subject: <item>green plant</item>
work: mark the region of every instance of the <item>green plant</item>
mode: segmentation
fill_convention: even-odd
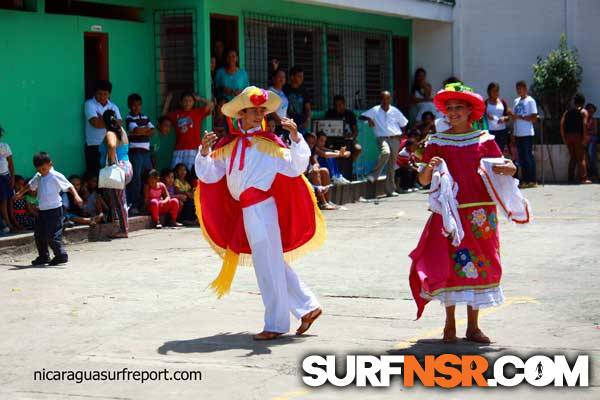
[[[580,64],[577,49],[573,48],[569,48],[565,33],[560,36],[560,43],[558,48],[550,52],[544,60],[538,56],[537,63],[533,65],[533,79],[532,92],[541,104],[543,110],[546,117],[554,118],[559,118],[568,107],[582,80],[582,68]]]

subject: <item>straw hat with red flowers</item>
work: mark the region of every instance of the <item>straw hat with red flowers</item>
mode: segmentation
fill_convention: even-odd
[[[268,114],[277,110],[281,103],[281,98],[276,93],[253,86],[247,87],[239,94],[231,100],[223,105],[221,109],[222,112],[226,117],[237,118],[240,111],[249,108],[255,108],[262,107],[266,109],[265,113]]]

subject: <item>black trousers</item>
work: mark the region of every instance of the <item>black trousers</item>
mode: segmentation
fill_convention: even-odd
[[[49,258],[48,246],[51,248],[55,256],[60,257],[68,257],[62,241],[62,237],[64,218],[63,210],[62,206],[57,208],[48,210],[40,210],[36,220],[34,236],[38,253],[41,258]]]
[[[95,176],[99,176],[98,175],[100,168],[100,159],[99,146],[91,146],[85,145],[85,154],[86,172]]]
[[[407,168],[400,167],[395,171],[395,175],[398,182],[399,182],[399,186],[401,190],[405,190],[414,188],[416,183],[417,173],[413,170],[407,167]]]

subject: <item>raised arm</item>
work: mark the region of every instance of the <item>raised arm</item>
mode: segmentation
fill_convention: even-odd
[[[211,148],[218,138],[213,132],[205,132],[205,134],[195,160],[195,171],[198,178],[205,183],[215,183],[222,179],[226,171],[225,160],[216,160],[210,156]]]

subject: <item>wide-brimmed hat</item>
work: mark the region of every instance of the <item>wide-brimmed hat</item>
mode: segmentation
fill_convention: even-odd
[[[266,114],[272,113],[278,109],[281,103],[281,98],[276,93],[253,86],[247,87],[239,94],[231,100],[223,105],[221,109],[222,112],[226,117],[237,118],[240,111],[249,108],[253,108],[262,107],[266,109]]]
[[[482,118],[485,111],[485,104],[483,98],[478,94],[473,91],[473,89],[461,83],[452,83],[447,85],[435,95],[433,102],[437,109],[444,114],[447,114],[446,107],[446,103],[450,100],[459,100],[464,101],[470,104],[472,108],[472,112],[470,118],[471,121],[476,121]]]

